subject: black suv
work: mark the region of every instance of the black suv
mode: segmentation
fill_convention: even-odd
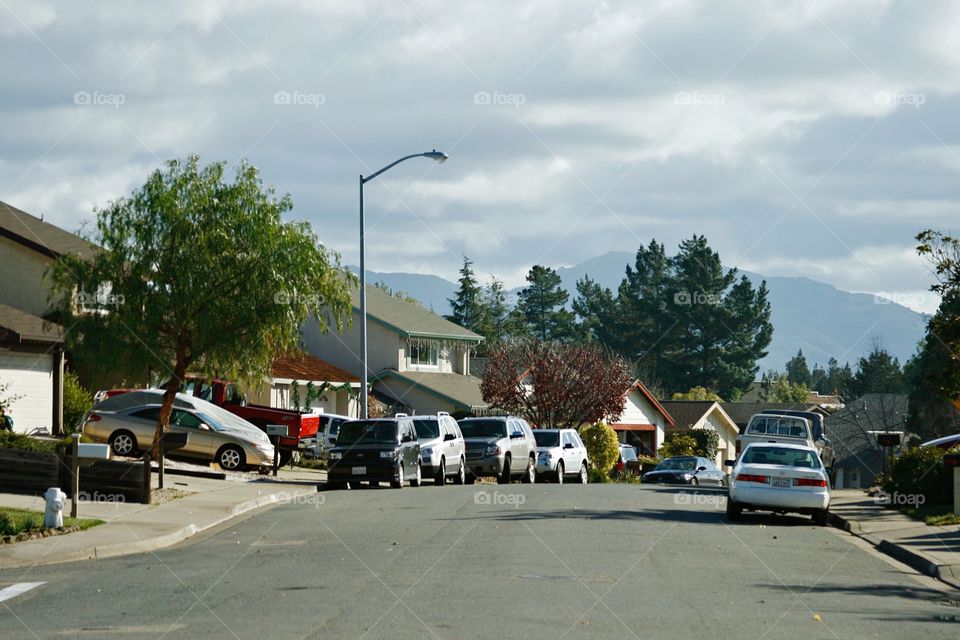
[[[375,484],[381,481],[389,481],[394,488],[401,488],[408,480],[412,486],[421,486],[420,448],[413,422],[410,418],[355,420],[343,423],[340,428],[335,446],[329,450],[327,455],[328,477],[328,487],[335,488],[356,487],[362,480]]]

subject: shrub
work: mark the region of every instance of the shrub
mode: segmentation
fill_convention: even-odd
[[[615,431],[606,424],[599,422],[580,429],[580,434],[588,453],[590,461],[592,467],[606,474],[615,465],[619,455],[619,442]]]
[[[588,472],[588,481],[591,483],[607,483],[611,482],[611,478],[609,476],[609,472],[593,467],[591,467]]]
[[[899,457],[890,465],[883,489],[888,493],[905,495],[914,494],[924,495],[925,504],[949,504],[952,500],[952,471],[943,465],[944,451],[936,447],[914,448]],[[960,450],[954,449],[952,453]]]
[[[689,456],[696,455],[696,451],[698,444],[696,440],[687,432],[673,432],[666,435],[664,443],[660,448],[658,452],[661,458],[667,458],[677,456]]]
[[[66,371],[63,382],[63,397],[64,433],[70,434],[77,431],[82,417],[93,405],[93,394],[82,386],[76,373]]]
[[[641,473],[644,473],[648,471],[652,470],[659,464],[659,460],[655,457],[644,455],[639,455],[638,460],[641,466]]]

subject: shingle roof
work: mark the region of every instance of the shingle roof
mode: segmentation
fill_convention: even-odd
[[[0,303],[0,335],[5,334],[15,342],[29,342],[58,343],[63,341],[63,330],[61,326],[53,323],[45,322],[42,318]]]
[[[715,403],[715,401],[662,401],[661,403],[675,420],[677,429],[688,429],[693,427],[711,408]]]
[[[395,398],[401,399],[411,386],[415,386],[420,390],[445,399],[454,403],[467,410],[489,406],[484,400],[480,391],[481,380],[473,376],[451,373],[417,372],[410,371],[402,372],[391,369],[387,369],[374,376]]]
[[[272,375],[276,378],[283,378],[301,381],[347,382],[360,382],[358,377],[310,354],[303,354],[299,356],[277,358],[272,365]]]
[[[8,204],[0,201],[0,234],[52,258],[67,254],[78,254],[84,257],[90,257],[98,248],[82,238]]]
[[[409,337],[417,337],[471,341],[477,343],[482,341],[483,337],[463,327],[444,319],[418,304],[409,302],[391,295],[372,285],[366,287],[367,295],[367,314],[369,319],[376,321]],[[359,312],[359,288],[352,288],[351,296],[354,309]]]

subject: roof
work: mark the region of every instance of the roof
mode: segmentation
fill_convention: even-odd
[[[288,356],[275,359],[272,368],[272,374],[274,378],[281,378],[304,381],[345,382],[360,382],[358,377],[310,354],[303,354],[296,356]]]
[[[665,419],[670,426],[676,426],[674,418],[661,404],[643,384],[638,378],[631,385],[624,393],[624,397],[628,396],[633,390],[639,390],[641,393],[650,403]]]
[[[787,403],[765,402],[724,402],[719,405],[740,428],[745,427],[753,415],[762,413],[767,410],[782,410],[809,411],[820,410],[819,405],[808,403]]]
[[[874,432],[904,430],[904,419],[908,411],[908,396],[904,394],[870,393],[846,404],[844,408],[825,418],[825,429],[834,447],[837,461],[845,461],[851,459],[862,462],[865,466],[877,467],[877,474],[882,463],[882,454]]]
[[[396,297],[370,284],[366,287],[367,297],[367,317],[408,337],[414,337],[468,341],[479,343],[485,338],[469,330],[439,316],[420,305]],[[354,310],[359,312],[359,288],[351,288],[351,299]]]
[[[708,400],[706,401],[666,401],[662,402],[663,407],[674,417],[677,429],[690,429],[702,419],[713,407],[717,402]]]
[[[480,389],[481,380],[473,376],[451,373],[421,372],[408,371],[402,372],[391,369],[387,369],[375,375],[374,380],[380,382],[396,398],[402,401],[405,394],[412,387],[451,402],[467,410],[489,406],[483,399]]]
[[[0,334],[4,334],[14,342],[26,342],[59,343],[63,341],[63,328],[59,325],[48,322],[39,317],[0,303]]]
[[[78,254],[84,257],[89,257],[98,249],[95,245],[82,238],[8,204],[0,201],[0,236],[6,237],[53,259],[66,254]]]

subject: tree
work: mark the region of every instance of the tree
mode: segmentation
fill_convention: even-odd
[[[679,432],[674,432],[667,435],[663,444],[658,451],[659,458],[666,458],[678,456],[692,456],[697,455],[697,442],[690,434]]]
[[[68,370],[64,372],[63,385],[63,412],[64,432],[69,433],[75,433],[81,425],[80,421],[84,415],[93,405],[93,394],[82,386],[76,373]]]
[[[404,291],[399,291],[395,290],[383,281],[377,281],[372,285],[376,288],[393,297],[406,302],[420,306],[423,306],[420,301],[409,293]]]
[[[835,357],[830,357],[826,370],[815,368],[812,376],[814,380],[814,389],[823,394],[836,394],[845,399],[852,399],[852,392],[853,372],[848,362],[842,368]]]
[[[465,255],[463,265],[460,270],[459,287],[454,298],[448,300],[452,311],[450,315],[445,316],[447,320],[466,328],[474,331],[483,324],[483,317],[482,290],[478,284],[472,268],[472,262]]]
[[[517,309],[524,320],[531,336],[542,341],[563,341],[572,338],[574,325],[572,312],[564,308],[570,296],[562,287],[559,274],[551,268],[536,265],[531,268],[526,277],[528,286],[519,292]]]
[[[804,385],[811,387],[813,383],[813,377],[806,360],[801,349],[799,349],[796,355],[787,362],[785,367],[787,379],[793,384]]]
[[[197,155],[183,161],[175,160],[151,174],[142,188],[96,212],[96,235],[90,239],[102,249],[88,260],[64,254],[48,272],[52,283],[51,301],[59,301],[58,314],[70,331],[66,334],[68,345],[79,357],[121,374],[140,375],[149,367],[168,376],[154,442],[154,453],[161,433],[166,430],[175,396],[188,370],[236,380],[256,382],[267,374],[276,355],[292,352],[299,343],[301,325],[310,314],[323,331],[350,311],[349,285],[354,279],[339,268],[338,256],[325,250],[306,222],[284,222],[280,217],[293,207],[288,195],[277,199],[272,188],[264,188],[257,169],[244,162],[237,167],[232,181],[225,178],[225,163],[217,162],[201,167]],[[91,313],[71,302],[86,291],[109,292],[109,304],[103,312]]]
[[[566,427],[577,428],[584,424],[618,418],[623,410],[623,395],[632,382],[628,361],[595,344],[565,344],[534,339],[496,345],[490,352],[490,360],[485,369],[481,385],[482,398],[492,406],[521,416],[538,427]]]
[[[857,397],[867,393],[904,393],[906,389],[902,371],[898,359],[887,352],[879,339],[874,339],[871,350],[866,356],[859,359],[856,371],[851,386],[852,393]]]
[[[793,403],[806,403],[810,389],[806,385],[792,383],[786,376],[774,371],[769,371],[761,378],[760,398],[766,402]]]
[[[709,401],[724,402],[724,400],[717,394],[703,387],[698,386],[692,388],[688,391],[683,393],[679,392],[675,393],[671,396],[671,400],[702,401]]]
[[[503,282],[491,275],[490,281],[482,290],[478,303],[481,307],[478,316],[478,324],[471,329],[484,337],[485,341],[480,347],[481,353],[486,353],[492,346],[507,338],[513,333],[514,329],[511,322],[510,309],[507,304],[507,300]]]
[[[606,474],[612,469],[619,456],[619,443],[616,432],[609,426],[601,422],[597,422],[581,429],[580,434],[587,452],[590,463],[592,468]]]
[[[597,342],[603,345],[611,345],[618,340],[615,302],[612,291],[608,288],[602,287],[588,276],[576,282],[577,295],[572,304],[573,311],[580,320],[577,326],[577,335],[579,339],[589,342]]]

